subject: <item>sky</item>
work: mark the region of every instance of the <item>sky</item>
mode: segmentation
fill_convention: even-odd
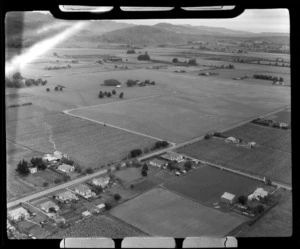
[[[257,33],[263,32],[267,32],[290,33],[290,26],[289,13],[288,9],[252,9],[250,10],[246,10],[239,16],[235,18],[231,19],[166,19],[130,20],[117,20],[115,21],[129,23],[140,25],[154,25],[158,23],[165,22],[173,24],[188,24],[196,26],[222,27],[234,30],[247,31]]]

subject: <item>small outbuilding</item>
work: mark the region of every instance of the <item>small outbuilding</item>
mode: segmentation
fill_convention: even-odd
[[[228,137],[224,140],[227,142],[234,143],[235,144],[239,143],[239,140],[236,138],[232,137]]]
[[[236,196],[230,193],[226,192],[224,192],[224,193],[221,197],[221,201],[227,203],[232,204],[234,201]]]
[[[82,212],[82,216],[84,217],[88,217],[92,215],[89,211],[85,210],[87,211]]]

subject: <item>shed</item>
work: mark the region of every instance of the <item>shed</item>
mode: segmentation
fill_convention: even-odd
[[[82,216],[84,217],[88,217],[92,215],[91,214],[90,212],[86,210],[87,211],[82,212]]]
[[[233,137],[228,137],[224,140],[227,142],[235,143],[239,143],[239,140]]]
[[[98,205],[97,206],[98,210],[101,211],[105,209],[106,205],[103,203]]]
[[[29,169],[31,174],[38,172],[37,171],[37,167],[30,167]]]
[[[230,193],[226,192],[224,192],[224,193],[221,197],[221,201],[224,202],[232,204],[236,196]]]

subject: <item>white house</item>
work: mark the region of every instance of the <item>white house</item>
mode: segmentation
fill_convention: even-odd
[[[101,211],[105,209],[105,204],[103,203],[98,205],[97,206],[98,210]]]
[[[266,197],[268,196],[268,192],[263,189],[264,188],[257,188],[254,192],[254,193],[249,195],[248,198],[248,200],[254,200],[252,199],[260,200],[258,199]]]
[[[59,209],[59,208],[54,202],[50,201],[47,201],[39,205],[41,207],[39,208],[48,213],[49,213],[50,209],[53,208],[55,208],[53,209],[57,212]]]
[[[224,192],[224,193],[221,197],[221,201],[224,202],[232,204],[233,203],[236,196],[230,193],[226,192]]]
[[[37,171],[37,167],[30,167],[29,169],[31,174],[38,172]]]
[[[110,180],[110,178],[108,177],[100,177],[98,178],[94,178],[92,182],[93,184],[97,186],[101,186],[103,188],[107,186]]]
[[[75,167],[71,165],[66,164],[62,164],[60,165],[59,165],[57,169],[65,173],[73,172],[75,169]]]
[[[239,140],[233,137],[228,137],[224,140],[227,142],[234,143],[234,144],[239,143]]]
[[[27,210],[22,207],[20,207],[15,209],[14,209],[8,212],[7,214],[9,219],[12,220],[17,221],[21,219],[21,218],[25,218],[24,219],[31,217],[30,216]]]
[[[78,200],[78,197],[73,193],[69,191],[66,191],[59,193],[57,196],[58,199],[62,201],[65,201]]]
[[[166,159],[170,161],[175,161],[180,162],[184,161],[183,156],[179,154],[173,152],[170,152],[166,153],[160,156],[161,158]]]
[[[79,186],[78,184],[75,188],[75,192],[81,195],[86,198],[89,198],[95,196],[95,193],[91,191],[91,189],[85,185],[81,184]]]
[[[88,217],[92,215],[91,214],[90,212],[86,210],[87,211],[82,212],[82,216],[84,217]]]
[[[45,161],[51,162],[55,162],[59,160],[54,156],[50,154],[45,154],[43,158],[41,158]]]
[[[151,166],[159,167],[160,168],[165,165],[165,162],[155,158],[151,160],[148,162]]]

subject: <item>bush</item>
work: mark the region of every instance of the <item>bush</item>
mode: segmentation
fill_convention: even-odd
[[[132,190],[134,188],[134,184],[131,184],[130,187]]]
[[[124,93],[122,91],[119,96],[120,99],[122,99],[124,95]]]
[[[46,187],[50,184],[48,182],[44,182],[43,185],[43,187]]]
[[[192,166],[192,162],[190,161],[188,161],[184,163],[184,167],[186,171],[187,171],[191,170]]]
[[[62,182],[63,181],[59,178],[56,178],[54,181],[55,184],[58,184]]]
[[[153,150],[159,149],[162,148],[168,147],[169,143],[170,142],[164,141],[157,141],[154,145],[152,149]]]
[[[115,89],[113,89],[112,92],[113,95],[117,94],[116,93]]]
[[[193,65],[193,66],[197,65],[196,59],[190,59],[188,62],[189,65]]]
[[[206,134],[204,137],[204,139],[209,139],[213,136],[210,134]]]
[[[120,195],[116,193],[115,195],[114,193],[114,199],[117,201],[121,199],[121,196]]]
[[[135,150],[131,150],[130,153],[130,157],[133,158],[134,158],[141,155],[142,154],[142,150],[140,149],[133,149]]]
[[[178,61],[179,63],[178,58],[173,58],[172,62],[174,63],[178,63]]]
[[[149,55],[147,53],[146,51],[144,55],[140,55],[136,58],[139,60],[147,61],[151,59]]]
[[[118,80],[114,79],[106,79],[108,80],[104,80],[104,85],[107,86],[116,86],[121,84]]]
[[[66,182],[70,180],[71,179],[70,176],[66,175],[63,176],[63,181]]]
[[[107,94],[108,99],[109,98],[113,95],[109,92]]]
[[[135,54],[136,53],[134,49],[130,49],[132,50],[127,50],[127,54]]]
[[[141,173],[143,177],[146,177],[147,175],[147,170],[142,170]]]
[[[105,208],[106,210],[110,210],[112,208],[112,204],[108,202],[106,203],[105,204]]]
[[[129,87],[135,86],[137,83],[137,81],[130,79],[126,81],[128,82],[124,83]]]
[[[237,200],[239,204],[240,203],[241,205],[245,205],[246,204],[248,199],[247,198],[246,196],[242,195],[240,196],[239,196]]]
[[[88,168],[85,170],[86,174],[90,174],[94,173],[94,170],[93,169],[89,167],[90,168]]]
[[[74,161],[65,157],[62,157],[60,161],[62,163],[70,165],[74,165]]]
[[[49,92],[50,90],[51,89],[47,88],[46,91]]]
[[[254,211],[255,214],[260,214],[264,212],[265,210],[264,206],[260,204],[261,205],[256,206],[253,211]]]

